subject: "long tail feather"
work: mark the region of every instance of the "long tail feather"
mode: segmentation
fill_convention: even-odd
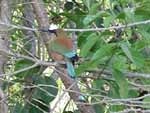
[[[66,61],[67,65],[67,70],[68,74],[71,78],[75,78],[76,76],[73,64],[72,63],[68,61],[67,63]]]
[[[79,98],[79,101],[84,102],[86,102],[86,98],[82,95],[81,95],[77,98]]]

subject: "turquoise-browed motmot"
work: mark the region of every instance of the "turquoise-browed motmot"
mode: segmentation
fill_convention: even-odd
[[[75,78],[76,74],[75,75],[74,65],[73,67],[74,62],[78,59],[78,57],[75,50],[74,50],[73,46],[73,42],[71,38],[68,38],[67,34],[66,33],[66,32],[61,29],[57,29],[53,30],[49,30],[50,33],[54,33],[56,37],[54,37],[54,38],[50,40],[50,47],[49,47],[51,51],[51,55],[52,59],[54,59],[56,61],[65,61],[66,63],[67,70],[68,74],[71,78]]]
[[[66,63],[67,71],[68,75],[72,78],[75,78],[76,76],[75,69],[74,71],[74,66],[73,66],[76,60],[77,62],[78,58],[78,57],[75,50],[74,51],[73,43],[72,39],[67,36],[66,32],[61,29],[56,29],[52,30],[39,30],[45,32],[49,32],[55,34],[54,38],[50,40],[49,44],[49,48],[51,51],[50,53],[53,60],[58,61],[65,61]],[[84,96],[81,95],[78,97],[80,101],[85,102],[86,100]]]

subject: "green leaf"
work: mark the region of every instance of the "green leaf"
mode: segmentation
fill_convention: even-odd
[[[48,113],[49,111],[49,104],[44,102],[43,100],[38,99],[36,100],[32,100],[31,103],[33,103],[29,106],[28,110],[29,108],[29,113],[46,113],[44,112]],[[29,104],[28,103],[28,105],[29,105]]]
[[[86,6],[88,9],[89,10],[90,10],[91,2],[91,0],[83,0],[83,2]]]
[[[21,72],[15,75],[17,77],[21,78],[26,76],[39,75],[41,73],[44,68],[45,67],[40,66],[36,66],[38,67],[35,67],[26,71]],[[24,59],[22,60],[20,60],[16,62],[15,67],[15,71],[17,71],[28,67],[34,65],[34,63],[28,60]]]
[[[98,79],[94,80],[92,84],[94,88],[101,89],[103,89],[103,85],[107,82],[105,80],[101,80]]]
[[[145,16],[148,18],[150,17],[147,15],[150,15],[150,10],[149,5],[150,7],[150,1],[148,0],[144,0],[140,3],[139,7],[136,8],[135,13],[135,14]]]
[[[134,61],[135,64],[138,68],[139,69],[143,67],[144,65],[144,61],[145,63],[144,59],[145,60],[142,54],[133,48],[130,49],[130,50],[132,54]]]
[[[28,113],[27,110],[26,112],[22,104],[18,102],[17,101],[12,112],[10,113]]]
[[[116,82],[111,82],[109,83],[110,89],[108,93],[108,96],[112,98],[120,98],[120,94],[118,88],[119,90],[119,87]]]
[[[99,12],[94,15],[87,15],[84,19],[83,21],[84,25],[87,25],[91,23],[103,14],[103,12]]]
[[[123,111],[124,108],[126,108],[122,105],[111,105],[113,106],[109,106],[111,107],[109,108],[111,112],[116,112]],[[109,113],[109,112],[108,111],[108,113]]]
[[[111,15],[106,17],[105,17],[104,21],[104,25],[105,27],[109,27],[111,23],[114,19],[115,18]]]
[[[139,96],[139,92],[135,90],[130,89],[129,92],[129,98],[135,98]]]
[[[113,76],[115,79],[115,80],[119,87],[119,91],[121,98],[128,98],[128,94],[129,90],[128,87],[128,83],[123,73],[119,70],[114,68],[113,71]]]
[[[95,104],[93,106],[96,112],[97,113],[104,113],[105,111],[104,110],[104,106],[103,105]]]
[[[111,98],[115,98],[116,99],[120,98],[120,94],[121,95],[119,90],[119,86],[118,86],[117,82],[113,81],[114,82],[109,82],[110,89],[108,93],[108,96]],[[108,109],[108,112],[109,113],[109,111],[118,111],[123,110],[124,106],[122,105],[111,105],[113,106],[110,105]]]
[[[149,97],[145,97],[143,101],[144,104],[144,102],[146,103],[142,106],[145,108],[150,108],[150,97],[148,96]]]
[[[39,87],[35,88],[35,90],[33,96],[34,98],[39,99],[45,102],[46,103],[48,103],[52,101],[55,97],[57,95],[58,89],[54,87],[57,87],[57,84],[55,80],[51,77],[43,76],[38,76],[40,77],[36,77],[35,84],[38,85],[47,85],[45,86],[41,86],[38,88]]]
[[[149,46],[150,44],[150,39],[146,38],[148,39],[145,39],[137,40],[133,45],[134,48],[139,50],[143,50],[144,48]]]
[[[150,33],[146,31],[145,32],[145,27],[144,26],[142,27],[137,31],[145,38],[143,39],[149,39],[150,37]],[[150,43],[149,40],[148,42]]]
[[[76,23],[77,27],[81,28],[81,27],[85,26],[83,24],[83,19],[85,18],[86,14],[87,13],[82,12],[76,8],[75,11],[78,12],[74,14],[67,12],[61,13],[61,15],[67,17],[70,22],[70,20]]]
[[[142,85],[150,85],[150,80],[145,78],[141,78],[140,81],[141,79]]]
[[[107,56],[111,56],[113,52],[115,45],[113,44],[106,44],[108,45],[104,45],[95,52],[92,58],[92,60],[95,60],[103,58]]]
[[[122,43],[121,44],[121,48],[127,57],[133,62],[134,62],[134,60],[128,46],[126,45],[128,44]]]
[[[94,33],[92,33],[92,34],[88,36],[87,40],[84,45],[81,49],[80,55],[82,56],[80,57],[86,57],[88,54],[90,50],[94,45],[98,39],[99,37]]]
[[[140,67],[144,66],[144,58],[141,53],[136,50],[133,48],[128,47],[127,44],[123,43],[122,42],[121,47],[122,49],[125,54],[130,60],[130,61],[136,65],[136,66],[140,68]]]
[[[128,69],[127,58],[125,56],[121,55],[114,55],[112,60],[112,64],[113,68],[114,68],[118,69],[122,71]]]
[[[128,8],[124,9],[125,14],[128,22],[133,22],[134,20],[134,15],[133,11],[130,10],[132,9],[126,9]]]
[[[100,5],[99,3],[95,3],[95,5],[94,3],[90,9],[89,14],[96,14],[98,9]]]
[[[97,66],[96,61],[89,61],[85,62],[78,66],[79,67],[75,70],[77,74],[78,75],[79,75],[85,71],[89,69],[92,69],[96,67]]]
[[[116,17],[118,19],[123,19],[124,20],[126,16],[124,12],[119,13]]]

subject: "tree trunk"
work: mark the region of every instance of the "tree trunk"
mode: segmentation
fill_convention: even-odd
[[[0,54],[0,113],[8,113],[8,108],[6,102],[6,98],[4,92],[2,90],[3,81],[4,75],[3,77],[4,71],[4,67],[6,63],[8,60],[7,55],[1,51]],[[8,5],[9,1],[5,0],[0,0],[0,22],[8,24],[10,24],[10,10]],[[8,27],[3,25],[1,25],[0,28],[0,50],[7,51],[8,51],[8,39],[9,35],[7,29],[8,31]]]

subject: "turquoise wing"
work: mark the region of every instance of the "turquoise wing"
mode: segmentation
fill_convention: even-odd
[[[65,53],[67,53],[71,51],[71,50],[67,48],[63,45],[60,44],[55,41],[52,41],[50,45],[50,49],[53,51],[54,51],[63,55]]]
[[[57,41],[52,41],[50,45],[51,50],[61,54],[65,56],[67,58],[71,58],[76,55],[76,52],[74,50],[70,49],[69,49],[63,45],[56,42]]]
[[[67,52],[62,54],[67,58],[71,58],[75,56],[76,54],[76,52],[74,51],[70,51],[72,52]]]

